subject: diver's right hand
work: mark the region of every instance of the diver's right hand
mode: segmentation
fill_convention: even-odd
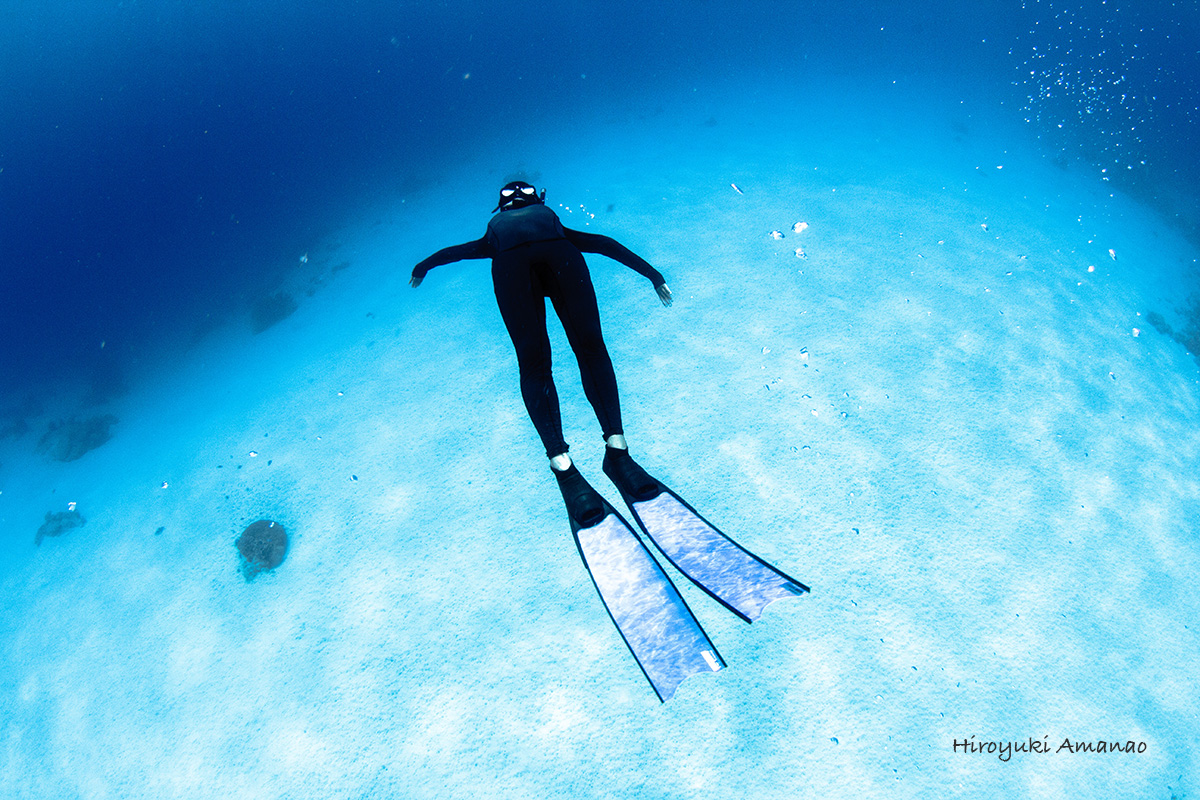
[[[672,305],[672,294],[668,286],[665,283],[655,287],[659,298],[663,305],[668,307]]]
[[[416,288],[420,286],[425,276],[414,273],[410,279],[410,285],[412,288]]]

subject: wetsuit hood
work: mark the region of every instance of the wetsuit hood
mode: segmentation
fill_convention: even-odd
[[[510,210],[534,204],[544,204],[545,190],[538,194],[532,185],[523,181],[514,181],[505,185],[500,191],[499,203],[493,212]]]

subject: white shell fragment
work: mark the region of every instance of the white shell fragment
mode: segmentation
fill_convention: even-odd
[[[795,233],[801,233],[809,227],[809,224],[806,222],[800,221],[802,222],[796,222],[792,227],[792,231]]]
[[[773,230],[767,235],[772,239],[779,240],[784,238],[784,234],[777,230]]]

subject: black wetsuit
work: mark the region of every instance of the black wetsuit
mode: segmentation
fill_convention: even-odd
[[[612,364],[603,339],[595,292],[582,252],[598,253],[617,260],[651,280],[656,288],[665,283],[662,275],[645,261],[610,237],[573,230],[562,226],[554,212],[540,203],[498,213],[489,223],[487,234],[478,240],[440,250],[415,266],[413,276],[420,279],[433,267],[461,260],[491,258],[494,288],[499,307],[517,354],[523,401],[550,458],[568,451],[563,435],[558,398],[551,371],[551,350],[546,325],[544,297],[551,300],[579,364],[585,394],[596,413],[605,438],[623,433],[617,385]]]

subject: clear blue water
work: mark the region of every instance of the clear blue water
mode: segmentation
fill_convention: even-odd
[[[274,253],[299,233],[322,229],[349,198],[437,182],[446,165],[480,144],[537,137],[590,108],[618,105],[631,85],[670,96],[713,85],[803,87],[836,75],[868,88],[917,76],[935,76],[967,87],[974,102],[1002,105],[1012,118],[1028,117],[1050,156],[1081,159],[1152,199],[1196,231],[1197,3],[1038,2],[927,5],[918,13],[888,3],[737,3],[706,0],[690,6],[610,2],[451,4],[359,2],[331,7],[262,2],[194,5],[164,2],[4,4],[0,45],[0,170],[0,320],[4,368],[50,387],[70,373],[116,382],[131,360],[153,356],[155,343],[186,337],[248,294],[267,290],[294,264]]]

